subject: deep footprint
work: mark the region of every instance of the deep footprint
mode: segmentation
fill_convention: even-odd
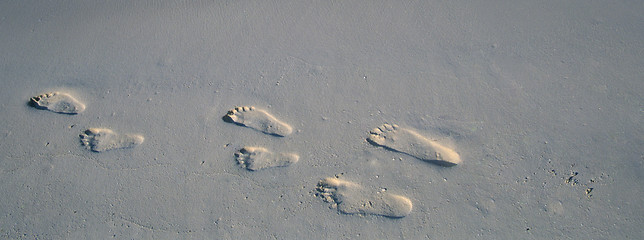
[[[70,95],[66,93],[60,92],[50,92],[36,96],[31,98],[29,104],[34,107],[40,109],[48,110],[54,112],[66,114],[77,114],[83,112],[85,109],[85,105]]]
[[[319,195],[327,202],[337,204],[338,211],[347,214],[363,214],[378,215],[393,218],[401,218],[409,215],[413,208],[412,203],[409,199],[403,196],[392,194],[382,191],[376,192],[370,191],[360,185],[334,177],[329,177],[319,182],[317,188]]]
[[[289,125],[279,120],[272,115],[265,111],[251,106],[247,107],[236,107],[228,112],[223,118],[224,121],[248,127],[262,132],[268,134],[284,137],[292,133],[292,127]]]
[[[90,128],[80,135],[80,139],[82,144],[89,149],[95,152],[100,152],[117,149],[132,148],[139,145],[144,142],[144,137],[142,135],[134,134],[119,134],[114,132],[110,129],[102,128]]]
[[[384,147],[388,149],[407,154],[419,159],[444,166],[452,166],[462,163],[461,159],[458,153],[454,150],[448,147],[447,147],[435,140],[431,140],[410,129],[402,128],[395,124],[385,124],[370,131],[370,135],[367,139],[369,142],[375,145]]]
[[[267,168],[280,167],[285,167],[290,165],[299,161],[299,156],[294,153],[274,153],[270,151],[265,148],[259,147],[245,147],[235,153],[236,160],[242,167],[252,171],[255,171]]]

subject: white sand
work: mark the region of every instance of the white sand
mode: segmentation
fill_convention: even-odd
[[[398,1],[320,1],[314,4],[275,1],[39,1],[0,1],[0,195],[0,238],[51,239],[339,239],[426,239],[637,239],[644,235],[644,123],[644,51],[644,3],[640,1],[421,1],[403,4]],[[403,218],[341,213],[315,194],[319,180],[339,175],[371,192],[382,191],[410,199],[414,209]],[[370,130],[385,123],[396,124],[451,144],[463,162],[453,167],[439,166],[367,143]],[[221,120],[234,106],[257,106],[293,127],[291,134],[282,138]],[[82,146],[78,135],[90,128],[112,129],[116,132],[142,134],[146,141],[132,148],[93,152]],[[299,161],[289,166],[249,171],[238,166],[234,153],[245,146],[263,147],[274,152],[298,153]],[[67,92],[87,108],[74,116],[29,107],[29,98],[46,92]]]

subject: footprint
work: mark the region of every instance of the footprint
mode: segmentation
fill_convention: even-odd
[[[234,154],[238,162],[242,167],[252,171],[260,170],[265,168],[278,167],[285,167],[290,165],[299,161],[299,156],[294,153],[274,153],[264,148],[260,147],[245,147]]]
[[[428,139],[422,136],[416,132],[410,129],[402,128],[395,124],[385,124],[370,131],[370,135],[367,139],[370,143],[395,151],[404,153],[425,161],[431,162],[443,166],[453,166],[461,163],[460,155],[452,149],[441,144],[437,141]]]
[[[118,149],[131,148],[141,144],[144,140],[143,136],[136,134],[118,134],[109,129],[103,128],[90,128],[80,135],[81,143],[89,149],[95,152],[101,152],[109,150]]]
[[[244,126],[269,134],[283,137],[292,133],[292,127],[289,125],[279,120],[272,115],[265,111],[251,106],[251,107],[246,106],[244,107],[236,107],[228,112],[223,118],[224,121],[233,123]]]
[[[77,100],[69,94],[60,92],[50,92],[36,96],[31,98],[29,104],[34,107],[40,109],[45,109],[54,112],[66,114],[77,114],[85,110],[85,105]]]
[[[366,214],[377,215],[394,218],[401,218],[406,216],[412,211],[412,202],[404,196],[387,193],[383,191],[373,192],[355,183],[343,180],[336,177],[329,177],[319,182],[317,188],[321,195],[325,201],[337,204],[337,209],[341,212],[347,214]]]

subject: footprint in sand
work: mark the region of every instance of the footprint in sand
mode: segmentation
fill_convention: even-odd
[[[36,96],[31,98],[29,104],[35,108],[48,110],[54,112],[66,114],[77,114],[85,110],[85,105],[77,100],[69,94],[61,92],[50,92]]]
[[[452,166],[462,163],[459,154],[454,150],[441,144],[436,140],[431,140],[410,129],[402,128],[397,125],[384,124],[370,131],[370,135],[367,139],[370,143],[395,151],[404,153],[425,161],[444,166]]]
[[[224,121],[251,128],[267,134],[284,137],[292,133],[292,127],[289,125],[279,120],[272,115],[265,111],[251,106],[246,106],[244,107],[236,107],[228,112],[223,118]]]
[[[292,153],[274,153],[270,151],[265,148],[259,147],[245,147],[235,153],[236,160],[242,167],[252,171],[255,171],[267,168],[278,167],[285,167],[297,162],[298,162],[299,158],[298,154]]]
[[[371,191],[355,183],[347,181],[334,177],[329,177],[319,182],[317,187],[318,195],[322,197],[327,202],[337,204],[337,209],[341,212],[347,214],[366,214],[377,215],[394,218],[401,218],[406,216],[412,211],[412,202],[404,196],[392,194],[382,191]]]
[[[144,140],[143,136],[136,134],[120,134],[116,133],[110,129],[102,128],[90,128],[80,135],[81,143],[89,149],[95,152],[101,152],[116,149],[131,148],[141,144]]]

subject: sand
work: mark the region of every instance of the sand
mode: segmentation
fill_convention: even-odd
[[[324,1],[316,2],[258,1],[0,1],[0,120],[0,239],[426,239],[637,239],[644,234],[644,191],[644,155],[643,94],[644,5],[639,1],[598,2],[578,1]],[[388,148],[369,141],[374,129],[387,123],[414,132]],[[30,102],[32,97],[61,92],[75,100],[51,109]],[[257,172],[247,168],[250,155],[236,154],[247,147],[273,153]],[[91,129],[106,129],[116,136],[141,136],[100,143]],[[458,156],[459,162],[450,168],[436,163],[437,153]],[[223,121],[231,109],[252,114]],[[445,148],[425,149],[428,140]]]

